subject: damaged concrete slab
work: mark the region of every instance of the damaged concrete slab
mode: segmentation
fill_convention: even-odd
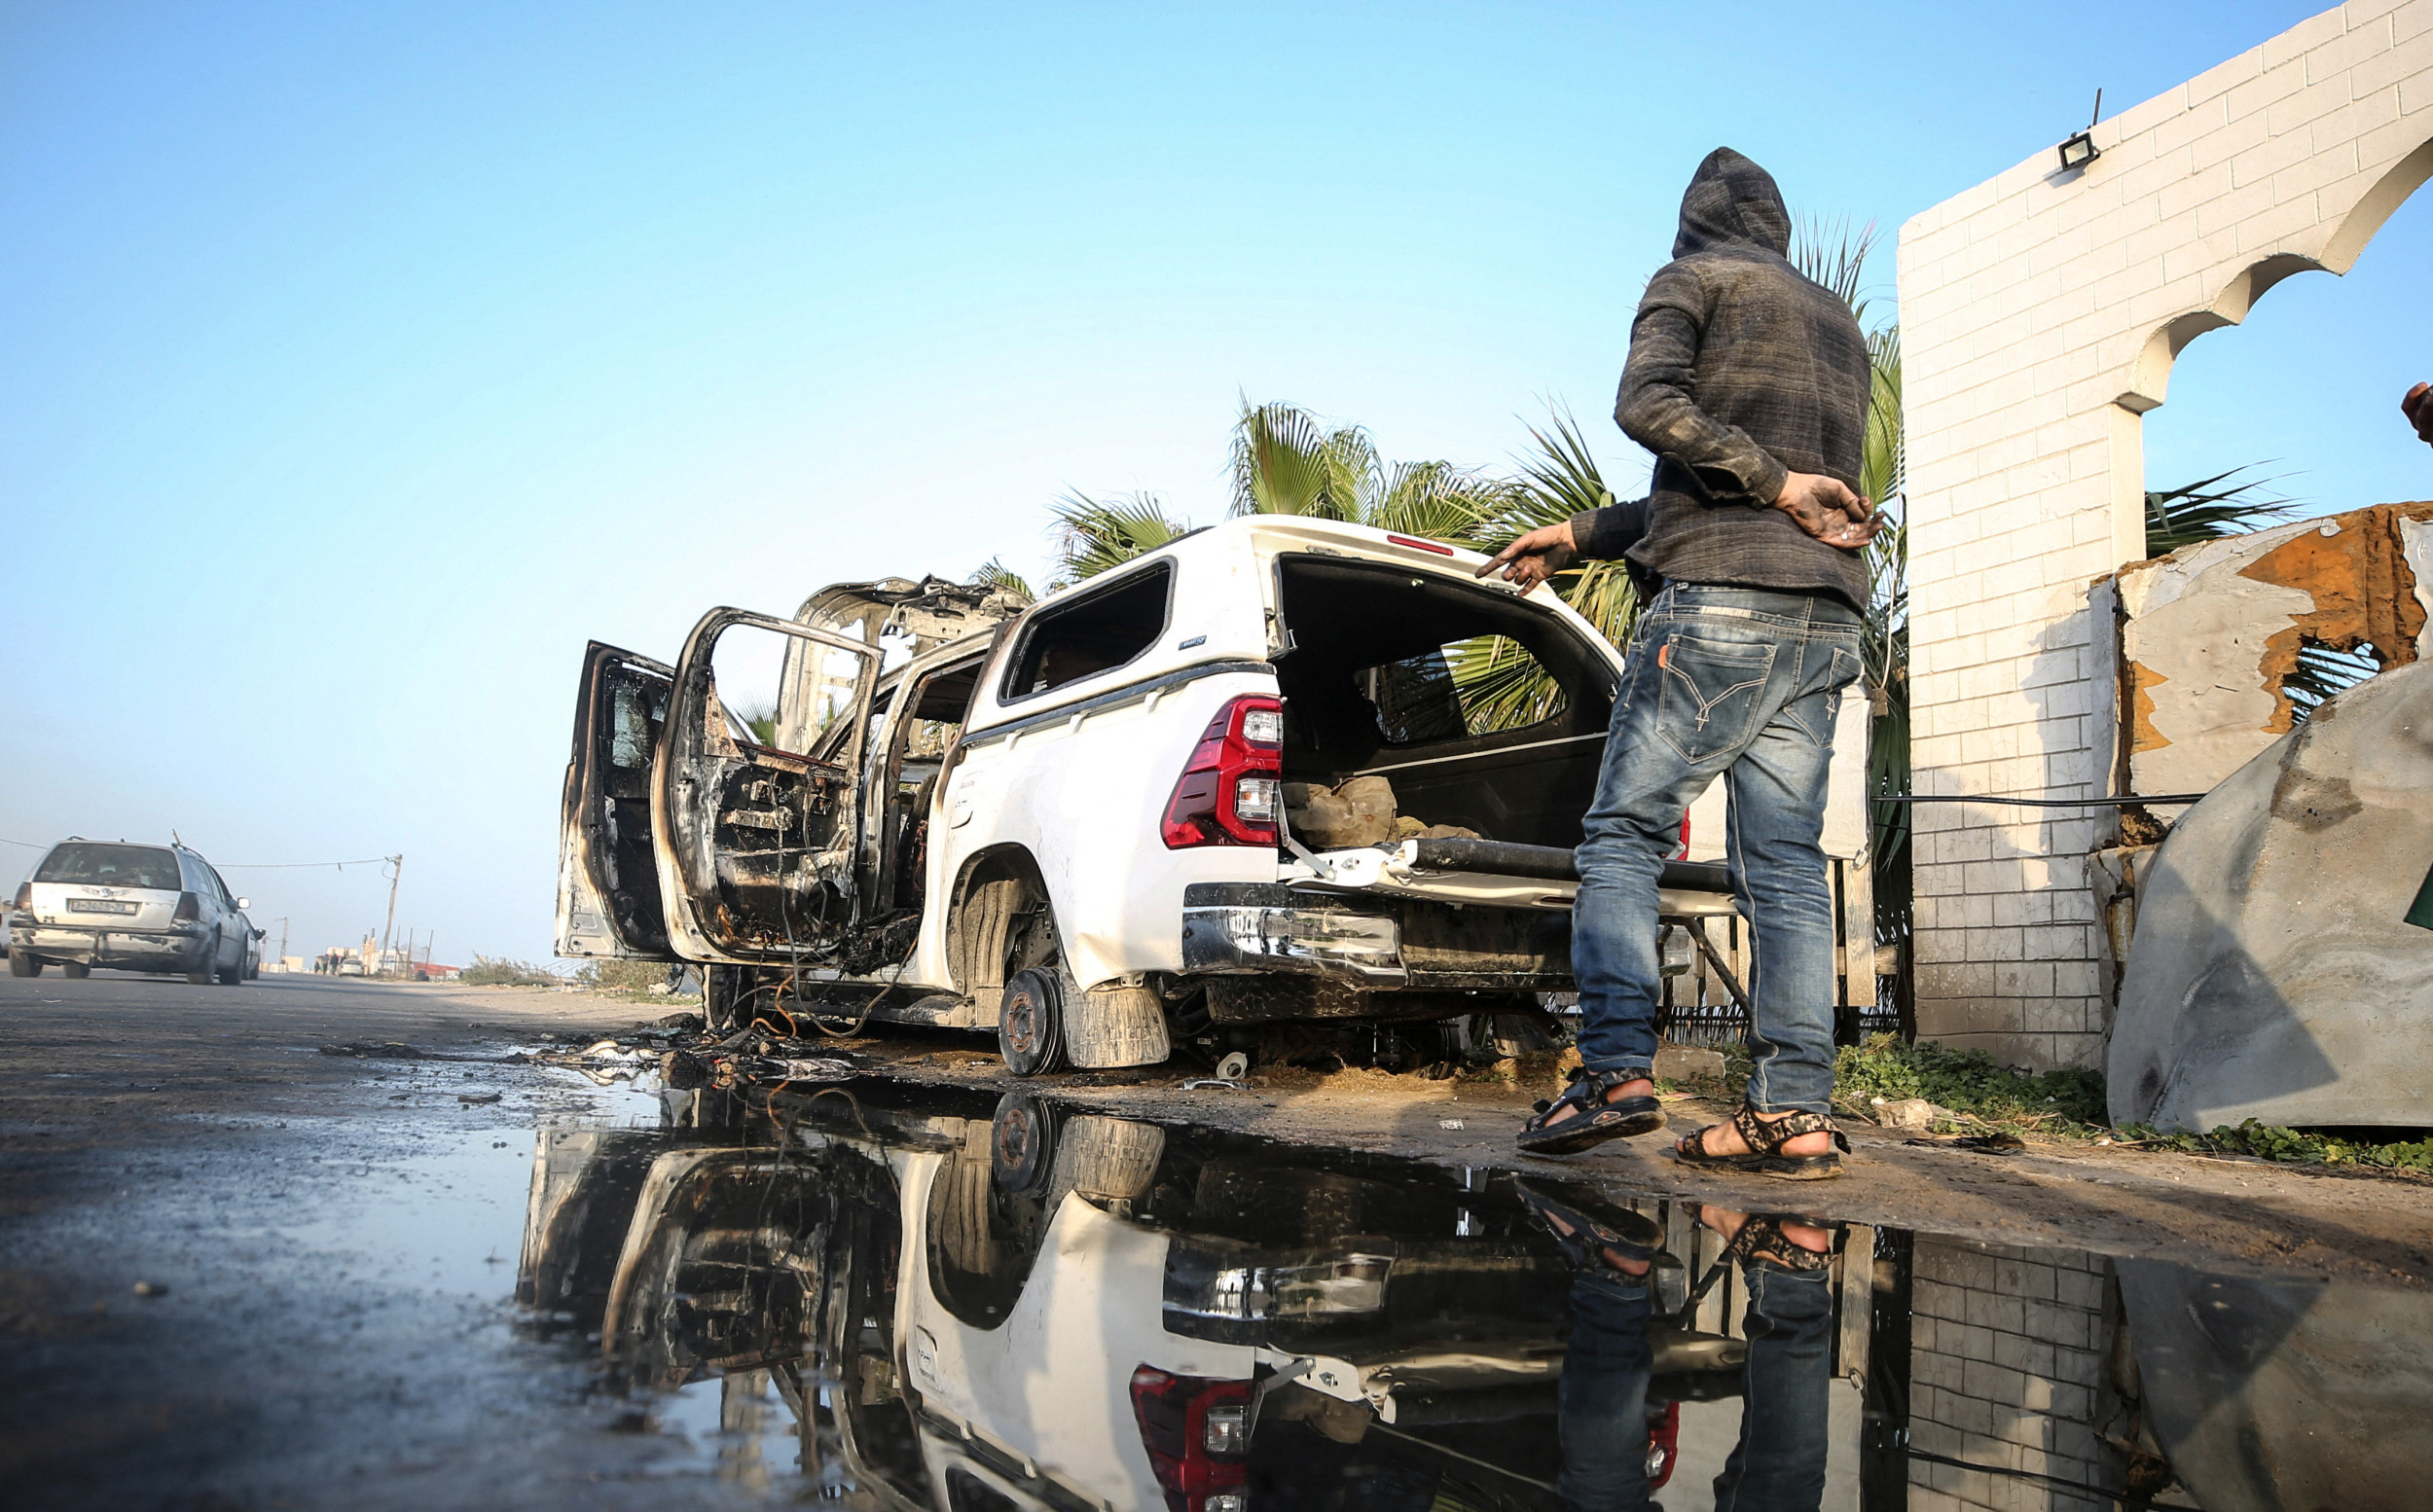
[[[2382,505],[2198,544],[2121,570],[2116,579],[2126,792],[2153,794],[2202,792],[2214,787],[2296,723],[2298,709],[2288,685],[2306,646],[2348,652],[2370,649],[2386,667],[2410,665],[2433,649],[2433,502]]]
[[[2433,1100],[2433,1047],[2424,1030],[2433,995],[2433,932],[2408,920],[2433,857],[2433,664],[2420,663],[2379,675],[2321,706],[2304,725],[2254,756],[2181,819],[2146,866],[2108,1060],[2108,1087],[2114,1120],[2202,1131],[2251,1118],[2281,1126],[2420,1127]]]

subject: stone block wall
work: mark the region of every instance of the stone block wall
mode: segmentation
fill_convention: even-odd
[[[2104,1361],[2107,1276],[2101,1258],[2077,1252],[1969,1245],[1919,1237],[1913,1248],[1909,1429],[1911,1450],[1988,1468],[1979,1471],[1911,1458],[1909,1512],[2111,1512],[2111,1498],[1994,1471],[2024,1472],[2080,1487],[2103,1487],[2107,1478],[2095,1428]]]
[[[2172,359],[2197,335],[2239,321],[2272,282],[2307,269],[2343,272],[2396,205],[2433,173],[2433,0],[2363,0],[2320,14],[2199,77],[2095,126],[2093,164],[2064,173],[2050,149],[1910,220],[1899,246],[1909,493],[1914,789],[1920,793],[2078,798],[2112,794],[2119,722],[2111,631],[2088,613],[2088,584],[2144,556],[2141,416],[2163,402]],[[1919,1032],[2031,1065],[2100,1065],[2109,1011],[2097,968],[2105,954],[2083,859],[2114,833],[2110,812],[1922,803],[1915,811],[1916,996]]]

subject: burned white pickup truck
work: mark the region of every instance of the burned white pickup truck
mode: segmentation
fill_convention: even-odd
[[[1255,516],[1207,529],[1039,601],[932,579],[838,586],[814,594],[790,621],[721,607],[698,623],[673,667],[595,642],[584,665],[563,807],[559,954],[707,962],[713,1024],[770,1012],[995,1030],[1015,1072],[1156,1063],[1178,1036],[1280,1021],[1433,1021],[1532,1007],[1539,992],[1568,990],[1572,856],[1598,769],[1621,655],[1551,593],[1473,580],[1478,555],[1358,525]],[[1723,867],[1678,862],[1665,879],[1671,915],[1729,914]]]

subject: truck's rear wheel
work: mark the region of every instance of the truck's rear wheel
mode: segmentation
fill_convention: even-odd
[[[10,952],[10,972],[13,977],[27,978],[39,976],[46,962],[18,948]]]
[[[70,979],[83,979],[91,977],[91,963],[78,961],[61,962],[61,971],[63,976]]]
[[[1016,972],[1006,984],[1000,996],[999,1033],[1000,1053],[1008,1069],[1017,1076],[1040,1075],[1060,1069],[1066,1064],[1064,1030],[1063,973],[1052,967],[1032,967]]]
[[[999,1103],[992,1124],[992,1164],[998,1189],[1017,1195],[1033,1195],[1044,1188],[1053,1166],[1058,1140],[1058,1121],[1055,1109],[1031,1093],[1008,1093]]]

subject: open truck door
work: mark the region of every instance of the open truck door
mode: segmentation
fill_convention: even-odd
[[[675,676],[672,667],[596,641],[587,646],[576,706],[572,753],[563,783],[556,951],[560,956],[672,960],[653,838],[653,766]]]
[[[856,921],[860,783],[882,648],[874,641],[734,608],[713,609],[692,630],[676,669],[652,790],[654,841],[670,941],[685,959],[820,965]]]

